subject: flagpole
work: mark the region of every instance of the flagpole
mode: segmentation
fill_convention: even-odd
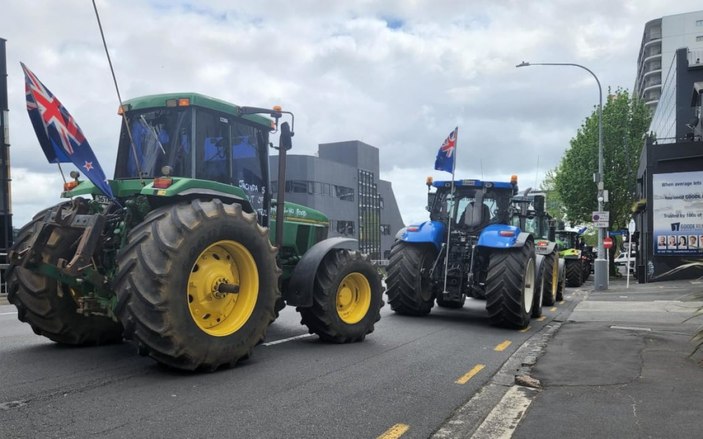
[[[447,227],[447,239],[445,255],[444,266],[445,268],[444,277],[443,294],[447,292],[446,285],[447,285],[448,269],[448,255],[450,250],[449,246],[450,240],[452,217],[452,213],[454,209],[454,197],[455,187],[454,183],[455,177],[455,169],[457,160],[458,132],[458,125],[455,129],[455,141],[453,151],[454,156],[452,163],[452,174],[450,190],[451,202]]]

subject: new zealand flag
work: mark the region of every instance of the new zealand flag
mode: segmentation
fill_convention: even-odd
[[[435,164],[435,169],[445,171],[454,174],[456,140],[458,135],[458,127],[456,127],[445,140],[437,153]]]
[[[38,79],[25,65],[21,63],[25,77],[26,103],[29,116],[41,147],[49,163],[73,163],[97,187],[110,198],[114,198],[113,194],[102,169],[95,155],[80,128],[72,117],[60,102]]]

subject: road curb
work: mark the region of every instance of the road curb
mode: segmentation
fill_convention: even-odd
[[[496,437],[503,437],[495,430],[498,428],[490,417],[491,413],[509,409],[514,403],[513,393],[518,390],[527,397],[534,398],[541,390],[525,387],[516,383],[519,376],[521,383],[526,382],[525,378],[531,378],[531,370],[538,360],[544,353],[547,345],[564,323],[560,314],[521,345],[515,352],[492,377],[489,382],[478,391],[470,400],[455,410],[430,438],[435,439],[451,439],[461,437],[469,438]],[[512,419],[508,425],[515,429],[527,410],[522,410],[518,419]],[[585,300],[589,293],[585,290],[574,290],[573,294],[583,294],[577,304]],[[515,387],[514,392],[508,394]]]

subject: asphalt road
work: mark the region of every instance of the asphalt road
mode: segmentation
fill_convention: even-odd
[[[181,373],[161,367],[148,358],[138,356],[134,347],[127,343],[102,347],[66,348],[33,334],[29,326],[18,321],[13,305],[0,305],[0,438],[145,437],[309,438],[374,438],[379,437],[426,438],[438,429],[457,407],[469,400],[491,377],[521,344],[556,317],[561,318],[573,308],[567,289],[567,301],[552,308],[544,308],[545,319],[534,320],[526,332],[490,327],[482,302],[469,299],[462,310],[434,308],[429,316],[421,318],[398,316],[386,305],[374,332],[362,343],[335,345],[323,343],[315,336],[308,335],[293,307],[285,309],[269,329],[266,343],[257,347],[251,359],[231,369],[205,374]]]

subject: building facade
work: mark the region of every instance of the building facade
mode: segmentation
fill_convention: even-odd
[[[380,179],[379,149],[358,140],[350,141],[320,144],[317,156],[297,155],[293,154],[287,155],[286,168],[286,200],[311,207],[324,213],[330,220],[330,237],[343,236],[358,239],[358,250],[369,255],[375,260],[387,259],[397,231],[404,226],[394,194],[391,183]],[[278,164],[278,156],[272,156],[270,163],[272,175],[276,175]],[[272,182],[272,188],[277,191],[277,182]]]
[[[653,113],[664,90],[663,83],[667,73],[670,69],[676,52],[680,48],[688,48],[692,63],[703,63],[703,11],[698,11],[668,16],[649,21],[645,25],[637,63],[637,71],[633,94],[643,100]]]
[[[662,90],[640,158],[637,182],[637,194],[639,201],[632,207],[636,224],[638,248],[636,271],[639,282],[700,277],[703,273],[703,133],[702,124],[703,64],[691,57],[692,52],[686,47],[676,50],[662,85]]]

